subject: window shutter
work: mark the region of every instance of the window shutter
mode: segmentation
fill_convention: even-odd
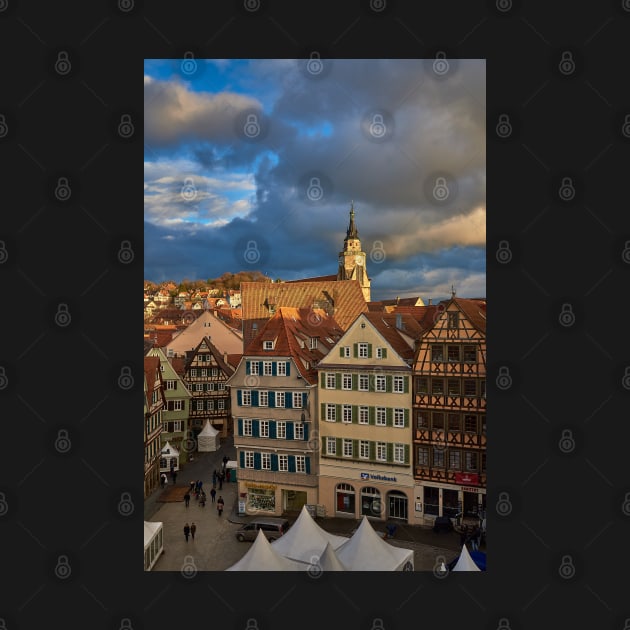
[[[305,459],[305,470],[306,474],[310,474],[310,457],[306,456]]]
[[[341,404],[336,404],[338,405],[335,405],[336,410],[335,413],[335,421],[341,421],[342,419],[342,408]]]
[[[268,406],[271,408],[275,408],[275,391],[270,391],[268,394]]]
[[[290,376],[290,367],[291,363],[292,362],[288,361],[286,363],[286,376]]]
[[[410,462],[410,448],[409,444],[405,444],[404,447],[404,463],[408,465]]]
[[[325,421],[326,419],[326,410],[325,403],[321,403],[320,406],[320,421]]]
[[[353,356],[354,358],[358,358],[358,343],[354,343],[353,346]]]
[[[293,440],[294,438],[294,422],[287,422],[286,427],[286,439],[289,440]]]
[[[321,447],[321,453],[322,455],[326,455],[328,454],[327,449],[327,438],[325,437],[321,437],[322,444]]]
[[[406,408],[404,410],[404,428],[409,427],[409,410],[410,409]]]
[[[326,373],[322,371],[321,373],[320,371],[320,386],[323,390],[326,386]]]
[[[352,385],[352,389],[353,391],[357,391],[358,389],[358,374],[352,374],[351,379]]]
[[[292,392],[285,392],[285,408],[292,408]]]
[[[356,405],[352,405],[351,414],[351,419],[354,424],[358,423],[358,408]]]
[[[250,373],[250,361],[246,361],[246,375],[249,375]]]
[[[272,420],[269,423],[269,435],[271,439],[276,439],[276,434],[277,436],[276,429],[276,421]]]
[[[264,362],[260,361],[258,363],[258,376],[263,375],[263,363]]]
[[[387,375],[386,378],[386,392],[392,392],[392,377],[391,375]]]
[[[259,399],[258,392],[257,390],[253,390],[251,394],[251,402],[252,406],[256,406],[257,407],[259,403]]]
[[[352,457],[354,458],[358,458],[358,441],[357,439],[353,439],[352,442]]]
[[[340,373],[336,373],[335,376],[335,388],[338,390],[342,389],[341,388],[341,375]]]
[[[374,441],[370,441],[369,444],[369,459],[373,461],[376,459],[376,445]]]
[[[258,419],[254,419],[253,421],[252,419],[252,436],[254,437],[258,437],[260,436],[259,425],[260,423]]]
[[[341,457],[342,455],[342,439],[340,438],[335,438],[336,444],[336,456]]]
[[[308,441],[309,439],[309,423],[304,423],[304,441]]]
[[[372,358],[372,344],[368,344],[368,358]]]
[[[254,452],[254,469],[256,469],[260,470],[261,468],[261,453],[257,452]]]
[[[244,453],[242,450],[239,454],[240,466],[240,468],[244,468],[244,459],[245,461]]]
[[[409,391],[409,377],[405,376],[404,378],[403,376],[403,389],[404,393],[408,393]]]
[[[238,424],[238,430],[237,434],[238,436],[242,436],[243,434],[243,420],[239,418],[237,422]]]
[[[375,407],[371,406],[367,409],[369,409],[368,414],[368,421],[369,425],[375,425]]]
[[[295,456],[293,455],[289,455],[288,458],[288,472],[296,473]]]
[[[368,389],[370,392],[374,392],[376,387],[375,383],[376,379],[376,375],[374,374],[368,374]]]
[[[387,348],[383,347],[381,350],[382,356],[382,358],[387,358]]]
[[[242,404],[242,394],[241,390],[237,390],[237,402],[238,406],[241,406]]]
[[[387,443],[386,446],[386,460],[391,463],[393,460],[393,444],[391,443]]]
[[[278,471],[278,455],[274,453],[272,453],[270,458],[271,460],[271,470],[274,471]]]
[[[387,406],[386,411],[386,426],[390,427],[393,426],[393,409]]]
[[[307,394],[308,393],[304,392],[302,394],[302,408],[306,408],[307,402]]]
[[[344,348],[340,346],[339,349],[339,354],[342,359],[344,356]]]
[[[277,374],[277,363],[278,362],[274,361],[272,363],[272,376],[276,376]]]

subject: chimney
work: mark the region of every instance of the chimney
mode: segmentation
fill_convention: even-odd
[[[228,364],[228,353],[224,351],[223,355],[223,359],[224,363]]]
[[[427,305],[431,305],[432,303],[432,298],[428,298],[428,300]]]

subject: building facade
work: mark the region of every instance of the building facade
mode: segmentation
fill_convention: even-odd
[[[424,332],[420,340],[414,368],[413,402],[414,456],[414,476],[418,485],[416,494],[426,520],[430,522],[435,516],[464,517],[484,514],[486,503],[486,301],[453,297],[436,312],[434,325]]]
[[[162,414],[165,405],[165,401],[160,366],[160,361],[158,357],[144,356],[144,414],[145,418],[144,435],[144,498],[148,497],[151,493],[159,487],[159,464],[161,449]]]
[[[316,365],[342,335],[339,327],[324,311],[281,307],[247,348],[234,374],[229,380],[235,429],[234,442],[237,453],[237,476],[241,511],[248,514],[270,514],[296,513],[306,504],[318,504],[317,438],[315,430],[317,399],[317,378]]]
[[[381,313],[362,313],[350,327],[329,354],[319,362],[319,425],[320,448],[319,469],[319,499],[328,516],[367,517],[382,519],[394,519],[415,525],[411,419],[412,365],[414,353],[414,340],[402,332],[403,322],[411,317],[402,315],[394,324],[385,320]]]

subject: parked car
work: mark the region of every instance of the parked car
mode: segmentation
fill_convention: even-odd
[[[236,532],[236,539],[242,542],[247,541],[251,542],[255,540],[258,534],[258,530],[262,530],[267,539],[272,542],[284,534],[290,527],[288,520],[277,517],[254,518],[255,519],[239,528]]]

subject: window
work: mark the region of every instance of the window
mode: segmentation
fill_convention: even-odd
[[[394,408],[393,425],[396,427],[404,427],[404,422],[405,410],[402,408]]]
[[[458,310],[453,312],[449,312],[448,315],[448,329],[456,329],[458,328],[459,320],[459,314]]]
[[[267,407],[268,405],[268,391],[266,390],[260,390],[259,393],[259,406],[263,407]]]
[[[429,451],[428,447],[419,446],[417,450],[417,466],[429,466]]]
[[[404,453],[405,451],[404,444],[398,443],[393,444],[393,456],[394,462],[399,463],[405,463]]]
[[[220,410],[224,410],[225,408],[225,401],[224,399],[221,399],[217,400],[217,409]],[[211,400],[210,402],[212,402]]]
[[[460,383],[459,379],[448,378],[447,380],[448,396],[459,396],[460,392]]]
[[[335,389],[335,374],[333,373],[326,373],[326,388],[329,389]]]
[[[242,423],[243,431],[243,436],[252,436],[252,420],[250,419],[243,419],[243,425]]]
[[[205,368],[200,369],[201,377],[207,377],[207,369]]]
[[[278,362],[277,363],[277,375],[280,376],[286,376],[286,366],[287,366],[286,362],[282,361]]]
[[[375,390],[378,392],[385,392],[386,390],[386,377],[382,375],[376,375],[375,378]]]
[[[165,389],[168,390],[174,390],[177,388],[176,384],[176,380],[166,380],[165,383]]]
[[[269,341],[264,341],[263,344],[263,350],[273,350],[274,346],[274,344],[273,340]]]
[[[460,349],[458,345],[452,343],[447,346],[447,352],[448,360],[452,363],[459,363],[460,359]]]
[[[272,374],[272,368],[273,362],[271,361],[264,361],[263,364],[263,375],[267,376],[271,376]]]
[[[217,385],[217,389],[220,391],[224,391],[225,389],[225,383],[218,383]]]
[[[293,408],[301,408],[303,407],[302,396],[302,392],[293,392],[292,404]]]
[[[444,468],[445,453],[443,448],[437,447],[433,447],[433,467],[438,468]]]
[[[425,411],[417,411],[416,418],[416,427],[419,429],[424,429],[429,427],[429,412]]]
[[[218,375],[218,371],[217,368],[213,368],[211,371],[211,373],[212,377],[216,377]]]
[[[254,468],[254,453],[250,451],[246,451],[245,450],[244,455],[245,468]]]
[[[327,437],[326,447],[326,451],[328,455],[335,455],[336,453],[336,439],[333,437]]]
[[[335,422],[336,420],[336,405],[328,403],[326,405],[326,421]]]
[[[303,455],[297,455],[296,457],[295,455],[295,460],[296,472],[299,473],[306,473],[305,456]]]
[[[278,458],[279,471],[284,472],[288,472],[288,455],[279,455]]]
[[[203,391],[204,387],[204,384],[202,383],[196,383],[195,386],[195,391]]]
[[[361,424],[368,424],[369,422],[369,408],[366,406],[360,406],[359,408],[359,412],[358,423]]]
[[[264,453],[264,451],[261,455],[261,469],[266,470],[270,470],[271,468],[271,454],[269,453]]]
[[[440,395],[444,394],[444,380],[439,378],[435,378],[431,380],[432,394]]]
[[[474,363],[477,359],[477,351],[476,346],[472,345],[463,345],[463,362],[469,362]]]
[[[345,358],[350,358],[351,354],[350,353],[350,346],[346,346],[342,347],[342,357]]]
[[[360,440],[359,445],[359,457],[363,459],[368,459],[369,457],[369,442],[366,440]]]
[[[204,401],[202,400],[197,400],[196,403],[196,408],[198,411],[202,411],[204,408]]]
[[[386,408],[382,407],[377,407],[376,410],[376,420],[375,424],[381,426],[385,426],[386,424]]]
[[[454,432],[461,431],[461,422],[460,415],[455,413],[456,414],[448,414],[448,430]]]
[[[194,369],[190,369],[190,377],[197,377],[197,369],[193,368]]]
[[[477,392],[476,381],[475,379],[464,379],[464,396],[476,396]]]
[[[377,442],[376,445],[376,459],[379,461],[386,461],[386,443],[384,442]]]
[[[440,362],[444,361],[443,346],[441,345],[431,345],[431,360],[434,362]]]
[[[286,422],[284,421],[278,421],[276,424],[276,437],[279,439],[286,439]]]
[[[352,388],[352,375],[348,373],[344,373],[343,375],[342,373],[342,389],[345,390],[351,390]]]
[[[211,383],[213,382],[207,384],[207,390],[210,391],[215,391],[215,383]]]
[[[318,346],[318,338],[316,337],[311,337],[310,340],[310,349],[316,349]]]
[[[416,393],[421,394],[428,394],[428,378],[424,377],[417,377],[415,381],[416,389]]]
[[[396,393],[403,393],[404,391],[404,377],[400,376],[394,376],[393,379],[393,391]]]
[[[376,358],[379,359],[386,358],[386,348],[378,347],[376,350]]]
[[[477,433],[477,417],[473,415],[464,415],[464,431],[470,433]]]
[[[250,374],[253,375],[259,375],[259,362],[257,361],[251,361],[250,364]]]
[[[277,391],[276,393],[275,391],[275,406],[280,408],[284,408],[285,406],[285,392],[281,391]]]
[[[304,438],[304,424],[302,423],[297,423],[297,421],[294,425],[294,439],[299,440],[303,440]]]
[[[259,425],[259,433],[260,437],[268,438],[269,436],[269,421],[267,420],[260,420]]]
[[[352,421],[352,406],[344,403],[343,408],[342,422],[347,423],[351,423]]]
[[[163,423],[163,430],[170,433],[183,431],[183,421],[169,421]]]
[[[458,450],[449,450],[449,469],[454,470],[461,470],[461,452]]]
[[[358,346],[358,357],[361,358],[368,358],[368,344],[366,343],[359,343]]]
[[[359,374],[358,381],[358,387],[359,391],[368,391],[369,389],[369,376],[366,374]]]
[[[251,406],[251,390],[242,390],[242,403],[241,401],[242,406]]]
[[[353,443],[351,439],[344,438],[342,442],[343,444],[343,456],[346,457],[352,457],[353,451],[352,447]]]
[[[476,471],[478,468],[478,454],[475,452],[465,452],[465,467],[467,471]]]
[[[432,412],[432,428],[435,430],[444,430],[444,413],[440,412]]]

